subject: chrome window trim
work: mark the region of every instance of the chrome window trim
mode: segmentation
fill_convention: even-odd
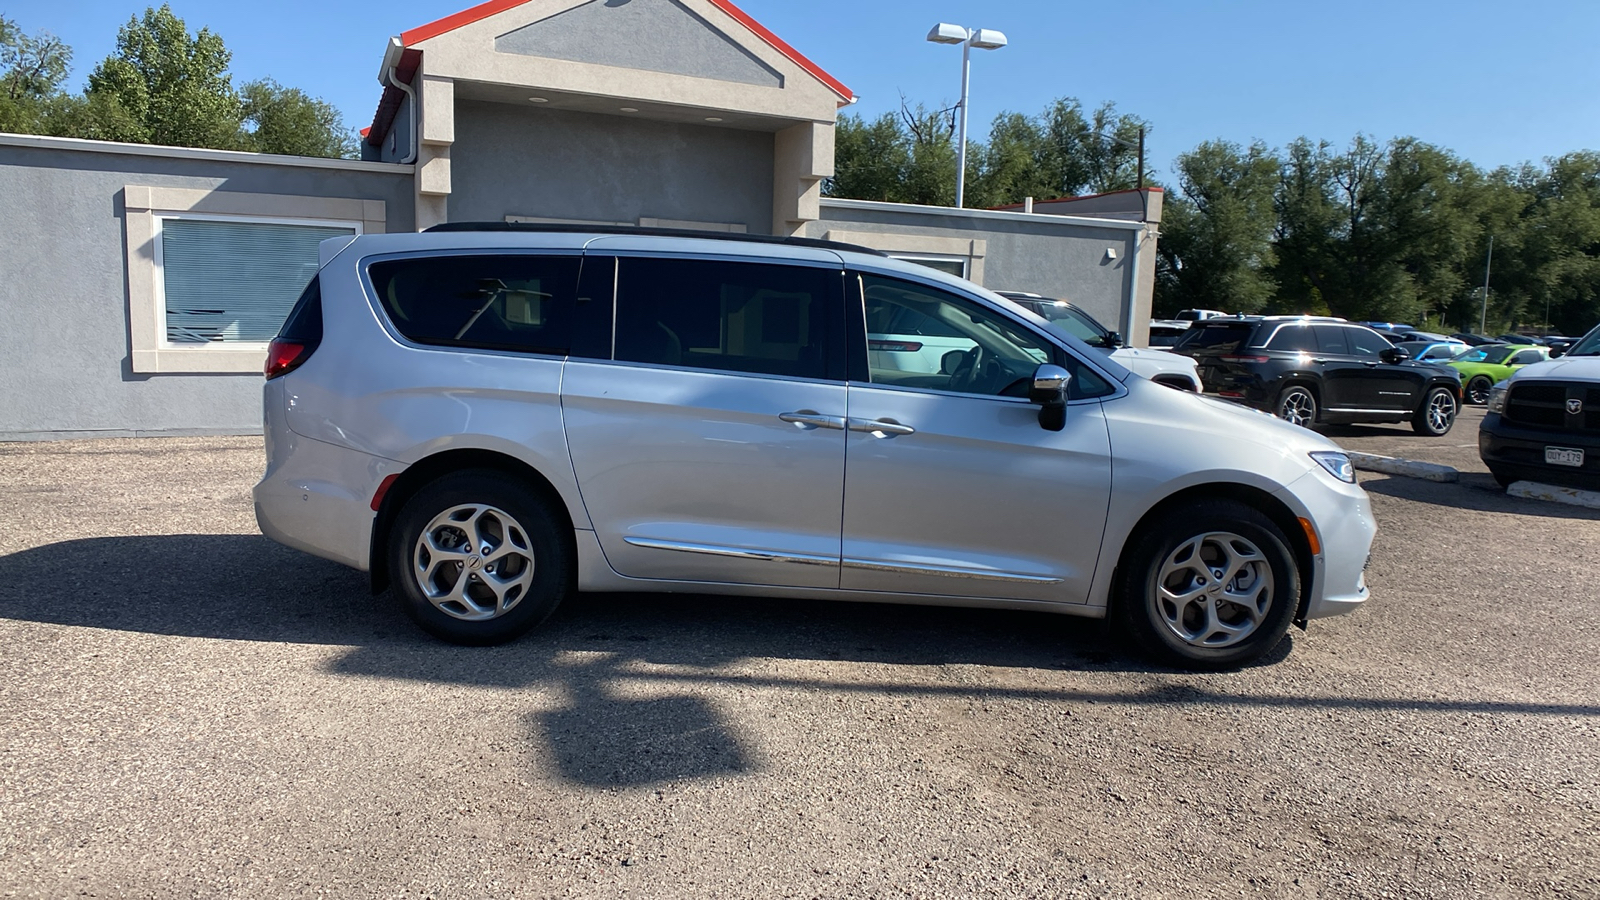
[[[847,380],[784,375],[779,374],[720,369],[627,361],[614,359],[601,359],[582,357],[563,357],[572,363],[594,364],[673,372],[677,372],[734,377],[753,378],[779,381],[787,383],[803,383],[827,386],[844,386],[848,384]]]

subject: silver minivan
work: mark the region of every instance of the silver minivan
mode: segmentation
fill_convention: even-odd
[[[269,350],[265,395],[266,473],[254,491],[259,526],[273,540],[371,573],[375,591],[390,585],[419,626],[449,642],[502,643],[537,625],[575,591],[678,591],[1042,610],[1115,620],[1155,657],[1194,669],[1242,665],[1275,647],[1291,623],[1351,611],[1367,598],[1363,571],[1376,527],[1347,456],[1324,438],[1249,409],[1150,383],[1021,307],[969,282],[851,245],[792,239],[450,225],[419,234],[370,235],[324,242],[320,267]],[[899,367],[880,336],[940,333],[938,366]]]

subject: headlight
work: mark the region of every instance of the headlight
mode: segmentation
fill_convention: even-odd
[[[1319,451],[1308,454],[1328,472],[1336,478],[1344,482],[1354,484],[1356,480],[1353,465],[1345,453],[1333,451]]]
[[[1504,412],[1508,392],[1508,388],[1505,382],[1501,382],[1492,388],[1487,404],[1487,412],[1499,414]]]

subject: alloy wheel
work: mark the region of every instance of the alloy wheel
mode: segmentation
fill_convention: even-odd
[[[1266,555],[1251,541],[1235,533],[1218,531],[1202,534],[1182,542],[1167,557],[1156,576],[1154,602],[1160,621],[1180,640],[1195,647],[1225,648],[1246,640],[1261,626],[1271,606],[1274,589],[1273,571]]]
[[[423,595],[438,609],[453,618],[474,621],[496,618],[510,611],[526,596],[534,575],[535,561],[526,529],[505,511],[485,504],[465,504],[446,509],[434,517],[418,537],[413,552],[413,574]]]

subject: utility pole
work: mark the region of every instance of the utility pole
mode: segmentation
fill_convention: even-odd
[[[1140,124],[1139,130],[1138,151],[1138,176],[1137,185],[1139,189],[1143,189],[1145,178],[1145,139],[1146,127]]]
[[[1489,292],[1489,283],[1492,260],[1493,238],[1491,234],[1488,244],[1483,291],[1482,308],[1480,319],[1480,334],[1486,333],[1486,315]]]

